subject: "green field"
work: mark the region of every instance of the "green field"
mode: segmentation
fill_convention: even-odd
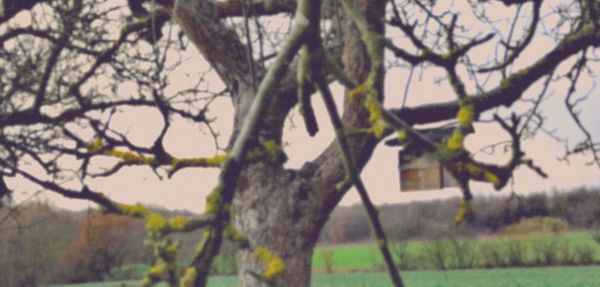
[[[595,287],[600,286],[600,266],[587,266],[583,267],[564,267],[530,268],[487,269],[467,270],[435,271],[409,271],[401,273],[405,284],[410,287],[477,287],[481,286],[490,287]],[[384,272],[360,272],[356,273],[318,274],[312,275],[311,286],[316,287],[377,287],[392,286],[388,278],[388,274]],[[237,278],[233,276],[213,276],[208,283],[208,287],[237,287]],[[66,285],[56,285],[52,287],[118,287],[121,283],[125,283],[129,286],[136,286],[136,281],[123,281],[119,282],[93,283]]]
[[[554,243],[558,253],[568,250],[573,253],[582,246],[587,246],[595,262],[600,262],[600,245],[595,242],[590,233],[565,233],[567,234],[549,235],[536,235],[522,236],[502,237],[483,239],[477,239],[469,240],[478,252],[477,245],[484,244],[505,248],[510,240],[519,240],[525,247],[524,259],[526,263],[535,264],[536,253],[534,249],[547,244]],[[379,251],[374,244],[357,244],[353,245],[328,247],[316,247],[312,260],[312,265],[315,270],[324,270],[325,266],[321,254],[321,250],[326,249],[333,249],[334,270],[348,270],[357,269],[361,270],[383,268],[383,260]],[[407,246],[407,252],[415,260],[419,260],[423,261],[423,255],[425,250],[430,243],[426,242],[410,242]],[[481,255],[477,254],[478,266],[483,267]],[[423,262],[419,262],[419,269],[424,268],[430,268]],[[447,259],[452,267],[453,260],[451,254]]]
[[[593,266],[509,268],[453,270],[445,271],[426,270],[410,271],[401,271],[402,276],[407,286],[428,287],[474,286],[543,287],[569,287],[600,286],[600,266]],[[372,272],[372,270],[385,270],[380,254],[373,244],[359,244],[355,245],[324,247],[316,248],[312,261],[312,265],[317,274],[313,274],[311,286],[325,287],[334,286],[391,286],[387,272]],[[528,236],[497,238],[474,239],[467,242],[477,248],[482,244],[486,244],[500,248],[505,248],[510,241],[519,240],[525,247],[524,258],[526,262],[535,264],[536,253],[534,249],[554,242],[558,245],[547,245],[558,250],[557,255],[566,250],[572,252],[580,246],[588,246],[588,250],[596,263],[600,262],[600,245],[595,242],[590,233],[568,233],[570,234]],[[422,264],[427,261],[422,257],[426,249],[431,247],[429,242],[412,242],[407,245],[408,253]],[[112,282],[62,285],[56,285],[53,287],[96,287],[131,286],[137,286],[138,281],[116,281]],[[214,276],[209,279],[208,286],[215,287],[237,286],[237,278],[233,276]],[[340,273],[322,274],[325,266],[320,251],[324,249],[333,250],[334,270]],[[141,276],[150,266],[135,266],[131,273]],[[450,255],[446,260],[451,263],[454,259]],[[482,260],[482,255],[478,255],[478,260]]]
[[[532,268],[489,269],[467,270],[437,271],[409,271],[400,273],[406,285],[410,287],[467,287],[474,286],[497,287],[568,287],[595,287],[600,286],[600,266],[590,267],[566,267]],[[326,287],[342,286],[353,287],[371,286],[375,287],[392,286],[387,273],[374,272],[372,273],[342,273],[329,275],[323,274],[313,276],[311,286]],[[217,286],[234,286],[232,285],[212,285]]]

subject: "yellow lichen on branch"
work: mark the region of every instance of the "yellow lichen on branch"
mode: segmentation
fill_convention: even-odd
[[[263,279],[269,281],[273,281],[281,274],[285,271],[285,265],[282,259],[277,256],[271,251],[265,248],[255,248],[254,254],[258,260],[264,264],[266,270],[262,273]]]
[[[230,225],[228,225],[224,230],[223,232],[224,236],[230,240],[238,246],[243,247],[248,245],[248,239],[238,230],[234,227]]]
[[[470,177],[486,181],[493,184],[495,186],[499,185],[500,183],[498,178],[495,174],[484,168],[478,166],[472,163],[468,163],[464,165],[466,169],[469,173]]]
[[[138,155],[132,152],[126,151],[121,151],[114,149],[106,151],[105,150],[104,154],[122,159],[124,163],[134,163],[152,165],[155,161],[155,157],[151,156]]]
[[[220,206],[222,202],[221,191],[223,186],[222,185],[218,185],[207,195],[206,200],[206,204],[204,212],[205,214],[218,212]]]
[[[136,154],[132,152],[128,151],[121,151],[114,149],[104,150],[101,154],[109,156],[116,157],[120,159],[126,163],[134,163],[152,165],[155,161],[155,157],[151,156],[147,156]],[[87,144],[86,147],[90,153],[95,154],[99,153],[105,146],[104,142],[100,138],[96,138],[92,142]]]
[[[408,136],[405,130],[398,130],[397,133],[397,138],[400,142],[405,141],[408,137]]]
[[[371,131],[374,133],[375,137],[380,138],[384,134],[387,124],[382,117],[382,108],[380,103],[378,99],[378,94],[374,87],[374,85],[377,73],[372,72],[374,73],[370,73],[366,80],[360,85],[354,89],[349,92],[349,98],[354,101],[357,100],[361,100],[364,106],[369,112],[369,121],[371,124]]]
[[[447,147],[451,149],[461,149],[463,148],[464,136],[461,132],[455,130],[452,135],[447,141]]]
[[[181,230],[185,228],[188,220],[184,217],[179,216],[171,219],[171,225],[174,229]]]
[[[120,209],[124,214],[136,217],[140,216],[144,216],[148,214],[150,212],[149,211],[146,207],[139,203],[135,205],[120,204],[118,205]]]
[[[151,213],[146,216],[146,227],[145,225],[146,230],[150,231],[151,232],[157,232],[163,230],[167,225],[167,223],[165,219],[161,216],[155,213]]]
[[[194,267],[190,267],[186,269],[184,274],[183,276],[180,280],[180,287],[193,287],[197,274],[196,268]]]
[[[220,155],[216,155],[212,157],[204,158],[185,158],[181,159],[177,158],[173,158],[171,166],[171,171],[181,167],[218,167],[229,157],[229,153]]]
[[[485,171],[481,168],[471,163],[467,163],[465,166],[466,170],[467,169],[471,176],[476,177],[480,177],[484,172]]]
[[[174,262],[175,258],[176,259],[179,248],[178,244],[169,244],[164,248],[163,257],[169,262]]]
[[[369,93],[373,92],[373,86],[375,82],[375,78],[371,75],[369,75],[365,81],[355,88],[350,91],[349,93],[349,97],[352,101],[356,100],[360,97]]]
[[[268,141],[262,142],[262,146],[257,147],[247,153],[246,158],[247,160],[252,162],[261,161],[267,162],[274,165],[283,164],[287,160],[287,156],[284,151],[282,147],[276,142],[272,140],[266,140]]]
[[[493,187],[499,188],[500,184],[501,184],[499,179],[494,173],[487,171],[484,174],[484,179],[488,182],[493,184],[495,186]]]
[[[472,179],[480,181],[484,181],[492,184],[495,188],[499,188],[501,184],[499,177],[487,167],[483,167],[476,163],[470,162],[465,163],[465,162],[460,160],[453,164],[456,171],[466,177]]]
[[[263,141],[264,153],[267,158],[266,158],[268,162],[275,163],[283,163],[287,158],[282,147],[273,140],[268,140],[264,142]]]
[[[456,224],[461,223],[466,220],[467,221],[468,221],[473,219],[475,214],[472,206],[470,201],[462,200],[460,206],[459,210],[455,218],[455,222],[458,223]]]
[[[175,286],[178,280],[176,274],[178,273],[177,262],[177,254],[179,250],[179,244],[174,242],[170,239],[166,239],[160,234],[150,232],[150,238],[154,253],[158,258],[155,264],[147,273],[143,281],[143,286],[152,286],[159,281],[163,281],[167,282],[169,286]]]
[[[154,282],[155,282],[161,279],[164,275],[167,267],[165,262],[159,262],[159,263],[149,269],[147,276]]]
[[[382,115],[382,109],[381,105],[377,99],[377,94],[374,90],[373,92],[366,93],[364,103],[365,108],[369,111],[369,120],[372,125],[371,128],[376,138],[380,138],[383,134],[388,124],[383,120]]]
[[[87,144],[86,146],[88,150],[92,153],[96,153],[100,151],[104,145],[104,144],[102,140],[103,139],[97,138],[92,142]]]
[[[229,156],[228,152],[227,154],[220,155],[216,155],[205,160],[207,165],[210,166],[215,166],[217,167],[221,165]]]
[[[474,122],[475,116],[474,108],[473,104],[468,104],[461,107],[457,115],[457,119],[460,124],[469,125],[470,125]]]

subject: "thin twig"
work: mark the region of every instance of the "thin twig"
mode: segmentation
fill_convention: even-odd
[[[250,70],[251,78],[251,84],[253,92],[256,92],[256,75],[254,66],[253,53],[249,27],[248,12],[247,10],[249,9],[246,0],[241,0],[242,6],[242,12],[244,20],[244,24],[246,40],[247,44],[247,56],[248,66]]]
[[[375,206],[372,202],[361,178],[353,156],[350,150],[345,134],[343,124],[338,113],[333,97],[326,82],[321,80],[316,83],[323,98],[336,134],[336,138],[339,145],[346,172],[346,178],[342,184],[343,185],[348,181],[352,182],[358,191],[371,223],[377,239],[377,244],[383,256],[389,271],[390,276],[394,285],[398,287],[403,287],[404,285],[390,253],[387,242],[386,236],[378,216],[378,212]]]

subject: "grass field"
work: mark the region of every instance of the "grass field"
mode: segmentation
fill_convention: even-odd
[[[497,287],[596,287],[600,286],[600,266],[560,267],[510,268],[453,270],[445,271],[405,271],[401,272],[406,285],[410,287],[425,287],[482,286]],[[391,286],[387,272],[358,272],[356,271],[382,270],[383,265],[380,253],[373,244],[357,244],[316,248],[312,261],[312,265],[317,274],[313,274],[311,286],[323,287],[344,286],[352,287],[367,286]],[[536,256],[534,250],[535,246],[540,246],[551,241],[561,242],[560,248],[574,250],[583,245],[591,246],[591,252],[595,262],[600,262],[600,245],[595,242],[590,233],[571,233],[559,235],[527,236],[504,238],[473,239],[474,246],[487,243],[503,247],[508,240],[519,240],[528,246],[524,256],[527,261],[532,262]],[[52,287],[103,287],[138,286],[138,281],[116,281],[112,282],[63,285],[56,285]],[[222,287],[237,286],[237,278],[233,276],[214,276],[209,279],[208,287]],[[341,273],[322,274],[325,266],[321,254],[322,249],[333,249],[334,270]],[[407,245],[408,253],[417,258],[422,255],[430,243],[424,242],[412,242]],[[131,273],[141,276],[150,266],[135,266]]]
[[[374,244],[357,244],[353,245],[326,247],[317,247],[313,255],[312,262],[313,268],[317,270],[324,270],[325,266],[321,253],[323,249],[333,249],[334,270],[372,269],[383,266],[383,260],[379,251]],[[484,239],[473,239],[474,245],[485,243],[493,245],[506,245],[508,240],[513,239],[520,240],[523,244],[527,246],[524,257],[526,262],[535,262],[535,257],[534,246],[540,246],[552,240],[556,241],[560,243],[559,247],[568,249],[572,251],[581,246],[588,245],[591,249],[593,258],[595,262],[600,262],[600,245],[595,242],[590,233],[567,233],[556,235],[538,235],[503,237]],[[407,247],[407,252],[414,258],[418,258],[423,255],[425,247],[426,249],[428,242],[410,242]]]
[[[477,287],[483,286],[489,287],[600,287],[600,266],[585,266],[583,267],[563,267],[529,268],[488,269],[466,270],[436,271],[409,271],[401,273],[405,284],[409,287]],[[388,278],[388,274],[384,272],[361,272],[357,273],[313,274],[311,282],[311,287],[385,287],[392,286]],[[208,287],[236,287],[238,282],[236,276],[213,276],[208,283]],[[135,281],[93,283],[66,285],[55,285],[52,287],[119,287],[122,283],[128,286],[137,286]]]

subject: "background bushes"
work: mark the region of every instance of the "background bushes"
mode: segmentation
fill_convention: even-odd
[[[536,231],[544,231],[549,228],[563,229],[568,226],[572,230],[600,230],[600,189],[579,188],[568,192],[562,192],[556,191],[535,193],[524,196],[515,194],[505,197],[474,197],[473,204],[476,215],[475,219],[464,227],[469,233],[480,235],[491,234],[499,234],[522,233],[532,227],[545,229]],[[387,204],[379,207],[381,221],[389,237],[400,240],[425,240],[442,236],[448,238],[455,236],[455,225],[453,219],[460,205],[460,198],[425,202],[414,202],[402,204]],[[367,241],[373,239],[367,218],[363,207],[359,204],[349,207],[340,207],[336,208],[321,233],[319,243],[324,244]],[[504,230],[508,227],[529,218],[533,218],[531,222],[522,222],[520,226],[514,226],[510,228],[521,228],[525,230]],[[532,222],[541,219],[548,221],[544,223]]]
[[[474,202],[476,217],[474,221],[457,227],[453,221],[461,199],[453,199],[379,206],[380,217],[390,240],[392,252],[400,269],[445,269],[598,264],[600,244],[600,191],[581,188],[570,192],[539,193],[526,196],[492,197],[475,197]],[[65,211],[41,202],[32,202],[16,208],[3,207],[0,211],[0,276],[3,286],[40,286],[58,283],[107,279],[126,279],[140,277],[152,262],[152,251],[143,244],[145,236],[144,225],[141,221],[97,214],[92,210],[80,212]],[[320,245],[372,241],[370,225],[361,205],[347,207],[338,207],[325,225],[319,240]],[[225,243],[212,267],[213,274],[233,274],[237,272],[235,247]],[[190,234],[176,235],[175,240],[180,242],[181,258],[185,264],[193,256],[200,230]],[[330,253],[316,254],[331,259],[326,271],[344,271],[335,265],[342,254],[333,249]],[[153,208],[153,211],[167,218],[175,216],[195,216],[189,212]],[[373,268],[384,268],[378,251],[374,250],[364,260],[372,263]],[[109,264],[98,262],[101,254],[108,255],[104,257]]]
[[[139,279],[153,263],[152,250],[143,244],[146,234],[143,221],[121,216],[101,214],[92,210],[79,212],[61,210],[43,202],[33,202],[14,208],[0,208],[0,286],[44,286],[56,283],[68,283],[120,279]],[[230,274],[237,272],[236,266],[235,249],[231,244],[223,244],[218,261],[212,266],[215,273]],[[181,243],[181,256],[183,261],[189,261],[194,253],[201,230],[187,234],[178,234],[175,239]],[[190,212],[174,211],[154,208],[153,211],[169,218],[175,216],[190,216]]]

